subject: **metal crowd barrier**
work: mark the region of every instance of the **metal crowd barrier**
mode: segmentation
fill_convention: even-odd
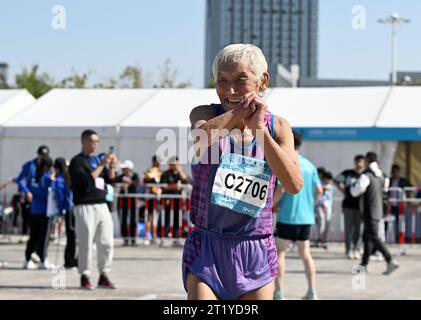
[[[115,192],[114,199],[113,209],[118,212],[119,221],[117,226],[121,225],[123,203],[123,199],[127,199],[127,209],[128,213],[126,218],[129,219],[130,211],[134,204],[136,215],[136,222],[140,221],[139,214],[142,208],[144,213],[143,221],[144,227],[143,238],[145,242],[158,239],[162,241],[166,238],[173,239],[177,238],[180,239],[185,238],[193,229],[193,225],[190,220],[190,194],[191,188],[189,185],[169,184],[144,184],[137,187],[147,193],[125,193]],[[182,195],[173,194],[151,193],[151,188],[157,188],[176,187],[182,187]],[[178,229],[176,234],[174,233],[175,229],[175,211],[178,210]],[[122,187],[127,187],[127,184],[117,184],[114,186],[117,191]],[[134,240],[130,237],[126,237],[127,240]],[[130,229],[130,223],[127,224],[128,229]],[[138,231],[136,227],[136,236],[138,236]],[[165,223],[169,220],[169,226]],[[169,217],[166,216],[169,210]],[[160,231],[158,229],[160,223]]]
[[[421,243],[421,198],[418,198],[417,195],[421,197],[421,188],[413,187],[408,187],[403,189],[395,187],[390,187],[389,192],[394,196],[389,198],[384,202],[387,202],[384,213],[383,218],[379,223],[379,235],[387,244],[397,244],[401,245]],[[345,228],[344,215],[342,207],[343,196],[338,196],[339,192],[335,192],[332,210],[332,217],[329,228],[329,237],[328,241],[333,242],[344,242],[345,236]],[[315,242],[317,232],[315,231],[316,225],[313,225],[310,239]],[[398,208],[397,220],[393,213],[394,209]],[[385,222],[389,224],[387,232],[385,234]],[[363,224],[361,230],[361,237],[363,230]],[[398,235],[394,232],[398,229]]]

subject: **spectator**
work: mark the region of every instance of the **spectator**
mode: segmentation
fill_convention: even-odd
[[[298,153],[302,140],[301,134],[294,132],[294,145],[297,155],[299,164],[304,182],[303,187],[300,192],[294,195],[285,193],[282,187],[277,188],[274,195],[274,202],[275,206],[280,200],[280,205],[278,209],[278,215],[275,234],[277,238],[276,242],[278,253],[278,257],[279,273],[275,281],[275,288],[274,299],[280,300],[284,299],[283,284],[285,269],[285,259],[286,251],[291,241],[296,242],[299,255],[303,262],[306,274],[308,286],[307,294],[302,299],[319,299],[315,287],[316,277],[316,273],[314,261],[311,255],[309,238],[310,236],[311,227],[315,222],[314,213],[315,205],[323,191],[316,167],[307,159]]]
[[[332,217],[333,195],[333,178],[331,173],[321,169],[319,177],[321,178],[323,193],[320,199],[316,204],[316,219],[317,231],[318,239],[316,244],[319,245],[325,249],[328,249],[327,243],[329,239],[329,235],[330,225]]]
[[[162,195],[182,195],[183,188],[180,184],[191,184],[191,180],[184,172],[179,163],[178,157],[174,157],[169,160],[169,169],[162,174],[160,182],[163,184],[168,184],[168,186],[163,188]],[[179,225],[179,215],[182,214],[179,209],[180,202],[183,199],[177,198],[179,199],[169,200],[171,199],[166,200],[165,217],[165,237],[168,237],[170,234],[170,219],[171,201],[173,201],[173,210],[174,214],[173,218],[174,234],[170,235],[174,238],[178,238],[178,231],[182,226]],[[162,222],[161,220],[158,225],[158,230],[161,231],[160,227]]]
[[[160,169],[160,163],[158,158],[156,155],[152,157],[152,166],[144,172],[144,183],[153,185],[154,184],[159,184],[162,175],[162,171]],[[151,240],[155,243],[158,242],[157,235],[157,223],[153,223],[153,209],[154,199],[148,200],[148,222],[145,221],[145,225],[148,231],[152,231],[152,235],[153,239]],[[162,190],[157,186],[153,186],[147,189],[151,195],[156,195],[161,194]],[[145,244],[149,244],[151,239],[147,239]],[[154,220],[157,221],[158,217]],[[152,224],[154,228],[152,230]]]
[[[136,237],[137,222],[136,215],[136,198],[120,197],[119,202],[119,206],[121,210],[122,214],[121,229],[121,233],[124,240],[124,246],[129,246],[129,239],[132,246],[136,246]],[[137,187],[140,181],[138,174],[134,172],[134,165],[132,161],[126,159],[120,166],[122,173],[116,178],[115,182],[121,184],[119,194],[133,194],[137,193]],[[128,225],[127,223],[128,213],[130,209],[130,234],[128,234]]]
[[[56,180],[53,182],[52,186],[55,192],[59,212],[64,214],[65,219],[66,239],[66,246],[64,256],[64,267],[67,269],[72,269],[77,267],[76,248],[75,218],[73,212],[73,194],[70,188],[71,184],[68,168],[65,158],[57,158],[54,162],[54,167],[56,175]]]
[[[367,152],[365,159],[366,169],[353,184],[350,189],[351,194],[355,197],[361,196],[361,201],[364,226],[363,238],[364,246],[364,252],[361,265],[367,271],[370,256],[374,249],[379,250],[382,254],[387,263],[387,269],[383,274],[387,275],[391,273],[399,267],[398,263],[392,259],[391,254],[379,238],[378,234],[379,222],[383,215],[383,196],[386,180],[384,174],[380,169],[377,160],[377,154],[373,152]]]
[[[71,161],[69,169],[71,179],[74,198],[74,212],[76,220],[76,234],[78,239],[79,251],[78,268],[81,275],[81,288],[89,290],[93,289],[90,279],[92,259],[92,246],[95,240],[97,249],[98,265],[100,276],[97,287],[115,289],[114,285],[109,279],[108,274],[112,265],[114,240],[113,233],[113,221],[106,200],[105,182],[111,183],[115,177],[115,167],[118,159],[114,153],[107,154],[102,161],[94,153],[98,147],[99,139],[98,134],[92,130],[85,130],[81,135],[82,152],[75,156]],[[106,165],[110,165],[106,176],[104,173]]]
[[[18,176],[15,180],[21,193],[21,197],[22,229],[22,236],[19,241],[20,243],[26,241],[28,232],[29,219],[31,215],[31,204],[33,196],[28,187],[32,179],[36,173],[37,164],[43,156],[49,156],[49,149],[46,145],[41,145],[37,150],[37,157],[34,159],[29,161],[24,164],[21,171]]]
[[[350,188],[365,168],[364,156],[360,154],[354,157],[354,168],[345,170],[335,177],[334,182],[338,188],[344,195],[342,206],[344,216],[345,234],[345,255],[350,259],[361,259],[360,250],[360,239],[362,223],[362,215],[359,204],[359,198],[353,197],[350,192]],[[350,247],[352,242],[352,248]]]
[[[25,185],[27,192],[31,194],[31,204],[30,227],[30,237],[27,243],[25,254],[25,262],[23,268],[26,269],[31,269],[35,268],[35,264],[32,262],[31,257],[32,253],[36,252],[40,260],[39,269],[52,269],[54,266],[47,261],[48,237],[50,226],[50,220],[47,216],[47,211],[48,191],[51,186],[54,179],[54,173],[50,172],[53,165],[51,157],[43,156],[38,159],[35,174],[28,185]]]
[[[399,200],[402,199],[403,193],[402,195],[403,190],[399,191],[397,188],[403,189],[406,187],[413,187],[407,178],[401,177],[401,170],[400,165],[394,164],[391,171],[390,188],[393,188],[389,192],[388,197],[389,195],[389,200],[391,213],[394,218],[394,232],[395,240],[398,244],[399,240]],[[385,234],[387,235],[389,226],[388,219],[386,219],[385,224]]]

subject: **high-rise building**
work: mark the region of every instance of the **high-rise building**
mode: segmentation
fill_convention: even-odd
[[[318,50],[318,0],[207,0],[206,35],[205,87],[207,86],[212,78],[212,62],[217,53],[228,44],[237,43],[252,43],[258,46],[263,50],[269,65],[269,71],[272,76],[272,84],[276,86],[276,77],[277,65],[282,64],[288,71],[293,64],[299,64],[300,78],[317,78]]]

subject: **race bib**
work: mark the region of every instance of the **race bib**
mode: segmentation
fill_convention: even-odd
[[[248,215],[257,218],[265,206],[268,194],[269,182],[272,175],[272,171],[266,161],[256,159],[233,153],[226,153],[221,156],[220,164],[216,174],[212,190],[211,203],[217,205],[227,208],[239,213]]]

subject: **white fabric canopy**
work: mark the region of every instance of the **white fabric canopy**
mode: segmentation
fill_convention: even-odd
[[[386,99],[389,89],[388,87],[365,87],[363,88],[298,88],[294,89],[282,88],[275,88],[268,93],[267,100],[270,109],[273,113],[286,118],[293,127],[370,127],[374,126],[376,120]]]
[[[35,101],[35,99],[27,90],[23,89],[17,90],[0,90],[0,126],[22,111]]]
[[[394,128],[421,128],[421,87],[394,87],[391,91],[391,93],[379,118],[376,124],[377,127]]]

